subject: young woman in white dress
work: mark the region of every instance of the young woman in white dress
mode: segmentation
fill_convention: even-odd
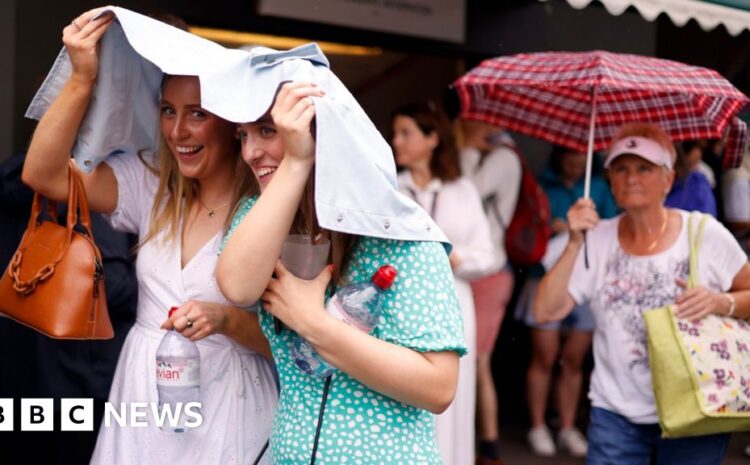
[[[189,76],[165,76],[162,87],[161,120],[162,150],[157,154],[123,154],[111,156],[83,178],[92,210],[108,214],[114,228],[140,235],[137,263],[139,294],[136,323],[130,332],[121,353],[108,401],[117,409],[133,402],[156,402],[155,353],[165,329],[175,329],[198,344],[201,360],[200,385],[202,425],[185,434],[161,431],[149,412],[146,428],[102,424],[92,462],[97,464],[230,463],[252,463],[266,444],[278,395],[268,344],[259,327],[257,314],[231,305],[219,291],[214,274],[221,238],[240,199],[258,189],[240,155],[234,125],[201,109],[199,79]],[[92,10],[78,17],[63,30],[63,39],[72,63],[72,75],[49,110],[40,121],[28,151],[22,179],[35,190],[54,200],[64,201],[68,190],[68,161],[81,122],[89,104],[99,69],[97,43],[114,19],[109,15],[92,21],[99,10]],[[170,318],[166,318],[169,307],[180,307]]]

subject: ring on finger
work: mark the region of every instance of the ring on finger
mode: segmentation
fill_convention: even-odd
[[[82,29],[77,23],[75,19],[73,19],[71,23],[73,25],[79,30],[77,31],[81,31]]]
[[[187,321],[186,326],[188,328],[192,328],[193,326],[193,321],[191,320],[186,316],[185,317]]]

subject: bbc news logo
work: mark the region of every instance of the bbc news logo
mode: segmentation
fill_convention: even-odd
[[[133,402],[116,405],[106,402],[104,406],[103,428],[115,425],[123,427],[148,427],[151,422],[160,428],[164,426],[175,428],[179,427],[187,429],[196,428],[202,424],[201,404],[197,402],[166,404],[161,405],[151,402]],[[53,431],[55,414],[54,398],[22,398],[20,402],[20,431]],[[92,398],[62,398],[60,402],[60,431],[94,431],[94,404]],[[14,431],[14,398],[0,398],[0,431]]]

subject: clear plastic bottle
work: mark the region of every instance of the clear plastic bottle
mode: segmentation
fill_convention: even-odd
[[[328,313],[354,327],[368,333],[376,326],[380,316],[383,296],[383,291],[387,290],[395,280],[397,273],[396,269],[388,264],[378,269],[369,282],[356,283],[343,288],[330,298],[326,305]],[[321,378],[326,378],[337,370],[322,358],[308,341],[298,336],[291,341],[291,354],[294,358],[296,367],[304,373]]]
[[[156,381],[159,401],[158,406],[160,414],[165,417],[161,426],[161,430],[181,433],[187,431],[185,423],[191,419],[185,412],[188,402],[199,402],[200,362],[199,350],[196,343],[185,337],[174,329],[167,332],[163,337],[156,351]],[[165,415],[164,409],[169,409],[175,414],[180,413],[175,423],[170,422],[169,416]],[[178,307],[172,307],[167,315],[171,316]]]

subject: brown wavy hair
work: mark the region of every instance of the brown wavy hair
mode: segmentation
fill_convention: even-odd
[[[398,108],[393,115],[392,120],[399,116],[403,116],[413,119],[422,133],[426,136],[436,131],[438,138],[438,143],[433,152],[430,162],[430,171],[436,177],[445,182],[454,180],[460,177],[461,173],[453,128],[445,112],[433,102],[429,101],[411,103]]]
[[[353,250],[356,245],[359,236],[342,232],[325,230],[321,228],[317,220],[314,198],[315,186],[315,168],[313,167],[304,189],[301,200],[290,230],[291,234],[308,234],[313,241],[321,235],[329,238],[331,245],[327,262],[334,266],[329,288],[333,290],[340,283],[344,270],[349,266]]]

